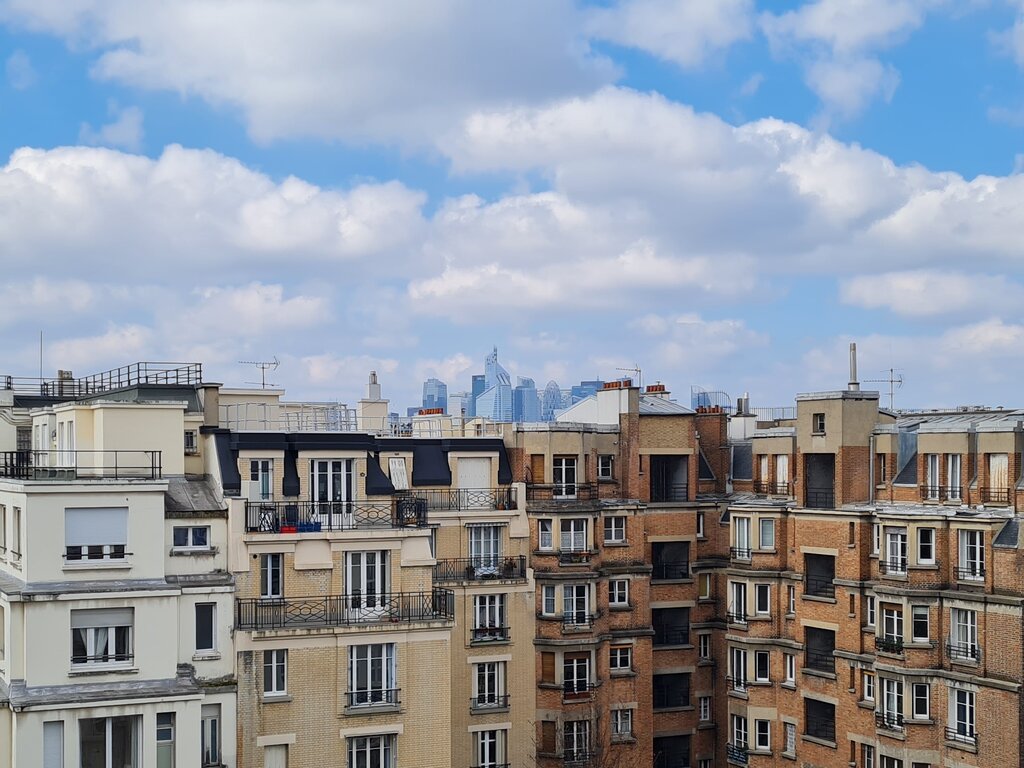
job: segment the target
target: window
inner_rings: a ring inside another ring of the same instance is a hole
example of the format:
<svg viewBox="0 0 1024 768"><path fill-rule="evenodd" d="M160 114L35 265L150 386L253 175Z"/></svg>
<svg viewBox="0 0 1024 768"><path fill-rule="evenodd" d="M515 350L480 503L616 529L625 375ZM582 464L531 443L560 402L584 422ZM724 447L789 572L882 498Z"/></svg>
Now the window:
<svg viewBox="0 0 1024 768"><path fill-rule="evenodd" d="M875 522L872 526L872 547L871 554L876 555L880 554L881 540L881 525Z"/></svg>
<svg viewBox="0 0 1024 768"><path fill-rule="evenodd" d="M133 660L132 645L133 609L129 608L119 609L92 609L71 611L72 665L126 664Z"/></svg>
<svg viewBox="0 0 1024 768"><path fill-rule="evenodd" d="M895 647L889 648L885 648L882 650L891 650L896 652L900 652L903 638L903 616L901 607L883 607L883 624L882 629L883 633L882 637Z"/></svg>
<svg viewBox="0 0 1024 768"><path fill-rule="evenodd" d="M64 746L64 721L49 721L43 723L43 759L42 768L63 768L64 762L63 758Z"/></svg>
<svg viewBox="0 0 1024 768"><path fill-rule="evenodd" d="M282 598L282 565L283 555L279 553L260 554L260 568L261 586L260 597L264 599Z"/></svg>
<svg viewBox="0 0 1024 768"><path fill-rule="evenodd" d="M195 608L195 651L200 652L210 652L216 650L216 603L196 603Z"/></svg>
<svg viewBox="0 0 1024 768"><path fill-rule="evenodd" d="M396 491L409 490L408 476L406 462L405 458L399 456L397 457L389 457L388 462L389 478Z"/></svg>
<svg viewBox="0 0 1024 768"><path fill-rule="evenodd" d="M501 527L490 525L474 525L468 529L469 539L469 552L473 573L476 578L497 576L501 562Z"/></svg>
<svg viewBox="0 0 1024 768"><path fill-rule="evenodd" d="M587 719L586 720L565 721L563 731L563 760L583 762L589 759L590 755L589 743L590 723Z"/></svg>
<svg viewBox="0 0 1024 768"><path fill-rule="evenodd" d="M611 709L611 737L613 741L620 741L632 738L632 710L628 709Z"/></svg>
<svg viewBox="0 0 1024 768"><path fill-rule="evenodd" d="M882 712L884 724L889 728L902 729L903 717L903 681L887 678L882 678Z"/></svg>
<svg viewBox="0 0 1024 768"><path fill-rule="evenodd" d="M877 620L876 616L877 606L875 597L870 595L865 597L865 616L866 626L872 627L875 626Z"/></svg>
<svg viewBox="0 0 1024 768"><path fill-rule="evenodd" d="M508 701L505 685L505 662L494 661L475 664L474 693L473 706L477 708L488 707L507 707Z"/></svg>
<svg viewBox="0 0 1024 768"><path fill-rule="evenodd" d="M210 526L175 526L172 531L173 541L173 548L178 550L185 549L210 549Z"/></svg>
<svg viewBox="0 0 1024 768"><path fill-rule="evenodd" d="M759 548L762 550L775 550L775 520L770 518L761 518L759 521Z"/></svg>
<svg viewBox="0 0 1024 768"><path fill-rule="evenodd" d="M918 549L917 558L919 564L926 565L935 563L935 528L917 528Z"/></svg>
<svg viewBox="0 0 1024 768"><path fill-rule="evenodd" d="M587 520L584 518L569 518L560 521L560 551L588 551Z"/></svg>
<svg viewBox="0 0 1024 768"><path fill-rule="evenodd" d="M122 766L136 766L140 764L139 716L122 716L120 717L79 719L78 724L80 742L79 746L81 758L80 768L122 768Z"/></svg>
<svg viewBox="0 0 1024 768"><path fill-rule="evenodd" d="M750 517L733 517L734 541L732 556L739 559L750 559L751 538L750 533Z"/></svg>
<svg viewBox="0 0 1024 768"><path fill-rule="evenodd" d="M939 477L940 457L938 454L925 454L925 473L926 477L925 494L925 498L929 500L938 500L940 497L940 481Z"/></svg>
<svg viewBox="0 0 1024 768"><path fill-rule="evenodd" d="M614 455L598 455L598 479L603 480L609 480L613 479L614 459Z"/></svg>
<svg viewBox="0 0 1024 768"><path fill-rule="evenodd" d="M713 768L712 759L708 758L703 758L698 760L698 768Z"/></svg>
<svg viewBox="0 0 1024 768"><path fill-rule="evenodd" d="M795 614L795 601L796 591L795 586L789 585L791 586L787 586L787 613L791 615Z"/></svg>
<svg viewBox="0 0 1024 768"><path fill-rule="evenodd" d="M862 700L869 702L873 702L875 699L875 677L873 673L864 671L863 673L862 684L863 691Z"/></svg>
<svg viewBox="0 0 1024 768"><path fill-rule="evenodd" d="M974 610L951 608L952 634L950 639L949 652L952 659L977 661L980 657L980 652L978 644L978 635L977 612Z"/></svg>
<svg viewBox="0 0 1024 768"><path fill-rule="evenodd" d="M156 713L156 739L157 765L161 768L174 768L175 716L173 712Z"/></svg>
<svg viewBox="0 0 1024 768"><path fill-rule="evenodd" d="M825 434L825 413L814 413L812 416L812 433L817 434Z"/></svg>
<svg viewBox="0 0 1024 768"><path fill-rule="evenodd" d="M123 562L126 556L128 508L67 508L65 512L65 561L71 563L87 563L100 564L112 562ZM12 538L12 549L17 546L20 538L20 531L14 530ZM19 510L15 508L16 515Z"/></svg>
<svg viewBox="0 0 1024 768"><path fill-rule="evenodd" d="M503 729L478 731L475 736L476 761L475 765L479 768L493 768L506 765L506 750L507 732Z"/></svg>
<svg viewBox="0 0 1024 768"><path fill-rule="evenodd" d="M349 681L348 706L398 705L398 699L395 644L390 643L349 646Z"/></svg>
<svg viewBox="0 0 1024 768"><path fill-rule="evenodd" d="M486 594L474 596L474 624L472 632L472 640L479 641L508 640L508 629L505 618L505 594Z"/></svg>
<svg viewBox="0 0 1024 768"><path fill-rule="evenodd" d="M623 515L613 517L604 517L604 541L606 544L613 543L626 543L626 519Z"/></svg>
<svg viewBox="0 0 1024 768"><path fill-rule="evenodd" d="M589 590L587 584L569 584L563 586L563 624L568 625L589 626L591 619L589 608Z"/></svg>
<svg viewBox="0 0 1024 768"><path fill-rule="evenodd" d="M698 511L696 514L696 534L697 538L705 538L705 519L704 512Z"/></svg>
<svg viewBox="0 0 1024 768"><path fill-rule="evenodd" d="M553 481L554 485L552 494L554 498L575 498L577 494L576 474L577 468L577 457L553 457Z"/></svg>
<svg viewBox="0 0 1024 768"><path fill-rule="evenodd" d="M770 721L763 719L755 719L755 736L754 749L766 751L770 749Z"/></svg>
<svg viewBox="0 0 1024 768"><path fill-rule="evenodd" d="M911 607L912 615L912 642L927 642L929 638L929 607L916 605Z"/></svg>
<svg viewBox="0 0 1024 768"><path fill-rule="evenodd" d="M712 598L712 574L708 572L698 574L699 594L699 598L704 599Z"/></svg>
<svg viewBox="0 0 1024 768"><path fill-rule="evenodd" d="M611 646L609 653L609 667L612 672L624 672L631 671L632 646Z"/></svg>
<svg viewBox="0 0 1024 768"><path fill-rule="evenodd" d="M827 555L806 554L804 557L805 561L805 595L832 599L836 596L834 582L835 576L835 557Z"/></svg>
<svg viewBox="0 0 1024 768"><path fill-rule="evenodd" d="M690 673L672 673L670 674L654 674L653 679L653 709L661 709L685 707L690 705Z"/></svg>
<svg viewBox="0 0 1024 768"><path fill-rule="evenodd" d="M671 645L688 645L690 641L690 609L686 607L676 607L674 608L655 608L651 610L653 628L655 633L652 644L656 646Z"/></svg>
<svg viewBox="0 0 1024 768"><path fill-rule="evenodd" d="M549 550L553 549L552 525L552 520L548 519L540 519L538 522L538 548L541 550Z"/></svg>
<svg viewBox="0 0 1024 768"><path fill-rule="evenodd" d="M747 687L747 654L746 650L734 647L730 649L729 661L730 681L732 690L741 691L745 691Z"/></svg>
<svg viewBox="0 0 1024 768"><path fill-rule="evenodd" d="M626 579L614 579L609 582L609 604L613 606L628 606L629 602L629 581Z"/></svg>
<svg viewBox="0 0 1024 768"><path fill-rule="evenodd" d="M287 672L287 650L269 650L263 652L263 690L264 696L282 696L287 694L286 682Z"/></svg>
<svg viewBox="0 0 1024 768"><path fill-rule="evenodd" d="M948 496L949 500L959 500L961 497L961 454L947 454L947 474Z"/></svg>
<svg viewBox="0 0 1024 768"><path fill-rule="evenodd" d="M787 722L784 724L785 740L784 753L788 755L795 755L796 749L796 724Z"/></svg>
<svg viewBox="0 0 1024 768"><path fill-rule="evenodd" d="M201 708L201 736L202 766L214 766L221 764L220 704L204 704Z"/></svg>
<svg viewBox="0 0 1024 768"><path fill-rule="evenodd" d="M886 555L882 567L883 573L898 574L905 574L907 569L907 533L905 528L893 528L887 527L885 531L886 543Z"/></svg>
<svg viewBox="0 0 1024 768"><path fill-rule="evenodd" d="M746 717L734 714L730 716L731 722L731 744L744 750L748 745L748 736L747 721Z"/></svg>
<svg viewBox="0 0 1024 768"><path fill-rule="evenodd" d="M950 725L947 734L947 738L961 743L975 744L977 739L975 719L975 695L974 691L961 688L954 688L950 700Z"/></svg>
<svg viewBox="0 0 1024 768"><path fill-rule="evenodd" d="M957 577L961 580L984 581L985 573L985 567L984 532L979 530L959 530L959 566L957 570Z"/></svg>
<svg viewBox="0 0 1024 768"><path fill-rule="evenodd" d="M835 743L835 708L833 704L811 698L804 698L804 714L805 732L808 736L829 742Z"/></svg>
<svg viewBox="0 0 1024 768"><path fill-rule="evenodd" d="M552 616L556 614L556 610L555 585L542 585L542 614L548 616Z"/></svg>
<svg viewBox="0 0 1024 768"><path fill-rule="evenodd" d="M741 582L731 582L730 586L731 602L728 611L728 621L731 623L737 623L741 624L746 623L746 584Z"/></svg>
<svg viewBox="0 0 1024 768"><path fill-rule="evenodd" d="M898 758L882 755L880 757L880 768L904 768L903 760Z"/></svg>
<svg viewBox="0 0 1024 768"><path fill-rule="evenodd" d="M7 536L6 523L7 517L5 505L0 505L0 559L6 554Z"/></svg>
<svg viewBox="0 0 1024 768"><path fill-rule="evenodd" d="M812 627L805 627L805 667L819 671L831 673L835 673L835 633L830 630Z"/></svg>
<svg viewBox="0 0 1024 768"><path fill-rule="evenodd" d="M273 497L273 475L272 471L273 463L272 459L251 459L250 464L248 500L253 501L270 501Z"/></svg>
<svg viewBox="0 0 1024 768"><path fill-rule="evenodd" d="M698 658L707 660L711 658L711 636L708 634L700 634L698 637Z"/></svg>
<svg viewBox="0 0 1024 768"><path fill-rule="evenodd" d="M914 683L912 686L912 716L917 719L926 719L930 717L929 700L929 685L926 683Z"/></svg>
<svg viewBox="0 0 1024 768"><path fill-rule="evenodd" d="M712 720L712 714L711 697L707 696L703 696L698 699L699 720L706 722Z"/></svg>
<svg viewBox="0 0 1024 768"><path fill-rule="evenodd" d="M760 615L768 615L770 612L770 585L766 584L755 584L755 614Z"/></svg>
<svg viewBox="0 0 1024 768"><path fill-rule="evenodd" d="M349 755L349 768L394 768L395 762L394 747L395 735L384 735L353 737L348 739Z"/></svg>
<svg viewBox="0 0 1024 768"><path fill-rule="evenodd" d="M791 684L795 683L795 655L788 653L783 653L784 665L784 682Z"/></svg>
<svg viewBox="0 0 1024 768"><path fill-rule="evenodd" d="M755 669L755 681L760 682L770 682L770 653L767 651L755 651L754 655Z"/></svg>
<svg viewBox="0 0 1024 768"><path fill-rule="evenodd" d="M194 455L198 453L198 447L197 434L195 430L184 430L184 453L187 455Z"/></svg>
<svg viewBox="0 0 1024 768"><path fill-rule="evenodd" d="M685 541L652 542L652 580L675 580L689 578L689 565L690 543Z"/></svg>
<svg viewBox="0 0 1024 768"><path fill-rule="evenodd" d="M586 694L590 689L590 654L586 652L565 653L563 660L563 693L567 696L579 694Z"/></svg>
<svg viewBox="0 0 1024 768"><path fill-rule="evenodd" d="M873 745L861 744L861 768L875 768L875 751Z"/></svg>
<svg viewBox="0 0 1024 768"><path fill-rule="evenodd" d="M5 657L5 638L6 616L5 609L0 605L0 661L3 661Z"/></svg>
<svg viewBox="0 0 1024 768"><path fill-rule="evenodd" d="M877 484L884 484L887 478L887 454L879 452L875 454L876 458L876 476L875 480Z"/></svg>

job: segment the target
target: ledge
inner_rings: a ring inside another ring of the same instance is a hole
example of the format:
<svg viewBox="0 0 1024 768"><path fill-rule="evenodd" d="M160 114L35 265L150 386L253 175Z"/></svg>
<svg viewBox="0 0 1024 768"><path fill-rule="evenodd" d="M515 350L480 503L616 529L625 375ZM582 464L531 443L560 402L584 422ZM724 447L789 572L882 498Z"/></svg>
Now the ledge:
<svg viewBox="0 0 1024 768"><path fill-rule="evenodd" d="M293 701L293 696L285 694L283 695L261 695L260 702L264 704L287 703Z"/></svg>
<svg viewBox="0 0 1024 768"><path fill-rule="evenodd" d="M68 677L80 677L106 675L130 675L139 673L139 668L134 666L129 667L123 666L105 666L107 667L96 666L98 667L86 669L85 668L79 669L73 668L67 673Z"/></svg>
<svg viewBox="0 0 1024 768"><path fill-rule="evenodd" d="M801 740L806 742L828 747L833 749L837 749L837 744L835 741L831 741L806 734L801 734Z"/></svg>

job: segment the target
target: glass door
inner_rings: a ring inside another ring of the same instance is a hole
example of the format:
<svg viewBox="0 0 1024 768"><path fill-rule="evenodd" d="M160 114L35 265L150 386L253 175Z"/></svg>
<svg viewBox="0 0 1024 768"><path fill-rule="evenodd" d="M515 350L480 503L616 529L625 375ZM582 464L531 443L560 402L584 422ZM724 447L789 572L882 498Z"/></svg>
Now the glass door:
<svg viewBox="0 0 1024 768"><path fill-rule="evenodd" d="M346 553L346 603L349 610L358 618L372 618L379 617L387 610L388 572L388 551L363 551Z"/></svg>
<svg viewBox="0 0 1024 768"><path fill-rule="evenodd" d="M354 527L352 503L352 459L345 460L311 460L310 465L310 497L313 507L311 522L320 522L326 530L336 530Z"/></svg>

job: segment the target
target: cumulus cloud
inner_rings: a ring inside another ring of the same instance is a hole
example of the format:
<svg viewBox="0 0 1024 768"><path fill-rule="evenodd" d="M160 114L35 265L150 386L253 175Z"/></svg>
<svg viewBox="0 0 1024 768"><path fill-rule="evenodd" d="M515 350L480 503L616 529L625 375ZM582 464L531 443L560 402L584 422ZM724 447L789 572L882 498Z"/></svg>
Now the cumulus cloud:
<svg viewBox="0 0 1024 768"><path fill-rule="evenodd" d="M95 129L85 122L81 125L79 133L79 142L87 145L117 147L132 151L138 151L141 147L143 136L143 114L140 108L133 106L121 108L114 103L109 106L109 111L113 120Z"/></svg>
<svg viewBox="0 0 1024 768"><path fill-rule="evenodd" d="M704 0L623 0L617 4L592 11L587 28L596 38L624 46L640 49L687 69L699 66L715 53L751 37L753 26L753 0L717 0L711 3Z"/></svg>
<svg viewBox="0 0 1024 768"><path fill-rule="evenodd" d="M992 298L998 296L1000 300L1016 307L1024 297L1024 288L1004 277L948 271L916 270L910 271L857 276L841 283L841 298L845 303L869 309L883 308L900 315L924 317L966 313L977 315L990 313Z"/></svg>

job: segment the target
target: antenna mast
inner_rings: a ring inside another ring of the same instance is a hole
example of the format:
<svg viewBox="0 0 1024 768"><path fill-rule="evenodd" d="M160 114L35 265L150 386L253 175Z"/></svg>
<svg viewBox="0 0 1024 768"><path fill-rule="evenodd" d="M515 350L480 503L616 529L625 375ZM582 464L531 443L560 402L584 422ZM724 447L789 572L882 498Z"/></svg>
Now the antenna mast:
<svg viewBox="0 0 1024 768"><path fill-rule="evenodd" d="M624 372L635 373L637 377L637 386L642 389L642 372L638 364L635 365L637 366L633 368L623 367L616 367L615 370Z"/></svg>
<svg viewBox="0 0 1024 768"><path fill-rule="evenodd" d="M880 383L887 384L889 389L889 406L890 410L895 410L894 405L894 399L895 391L903 387L904 381L902 374L899 369L891 368L888 371L888 377L884 379L868 380L864 383Z"/></svg>
<svg viewBox="0 0 1024 768"><path fill-rule="evenodd" d="M261 372L261 388L265 389L267 387L266 376L266 370L276 370L279 366L279 361L275 355L272 361L238 361L239 364L255 365ZM272 384L271 386L276 386Z"/></svg>

